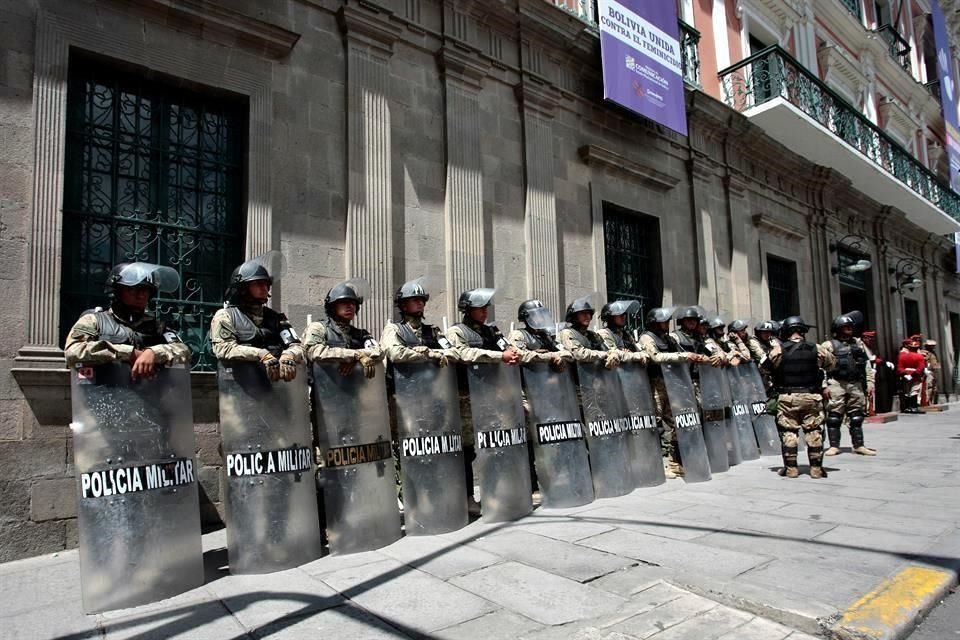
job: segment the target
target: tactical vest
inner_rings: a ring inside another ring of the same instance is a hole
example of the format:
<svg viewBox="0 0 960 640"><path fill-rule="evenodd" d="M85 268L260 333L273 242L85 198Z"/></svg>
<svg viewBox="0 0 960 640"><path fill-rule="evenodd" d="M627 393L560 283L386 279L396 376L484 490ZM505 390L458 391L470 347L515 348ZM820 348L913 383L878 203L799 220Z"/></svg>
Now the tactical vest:
<svg viewBox="0 0 960 640"><path fill-rule="evenodd" d="M661 336L652 331L648 330L642 334L650 337L653 341L658 351L662 353L675 353L680 351L680 349L673 339L667 334ZM648 375L651 379L662 378L662 370L659 364L651 362L647 367Z"/></svg>
<svg viewBox="0 0 960 640"><path fill-rule="evenodd" d="M633 337L629 331L623 329L619 330L611 328L608 328L618 348L621 349L633 352L638 352L639 348Z"/></svg>
<svg viewBox="0 0 960 640"><path fill-rule="evenodd" d="M263 320L259 328L239 307L231 305L225 308L230 317L238 343L278 353L290 344L300 343L300 341L290 328L288 323L283 315L267 307L263 307Z"/></svg>
<svg viewBox="0 0 960 640"><path fill-rule="evenodd" d="M348 326L346 336L341 333L340 328L335 321L328 318L322 322L326 328L326 344L331 347L357 349L362 349L371 345L368 343L374 341L370 333L365 330L352 326Z"/></svg>
<svg viewBox="0 0 960 640"><path fill-rule="evenodd" d="M464 323L457 323L454 326L459 328L463 334L466 341L470 347L483 349L493 351L504 351L506 344L501 333L495 326L487 325L482 325L478 327L479 331L472 328Z"/></svg>
<svg viewBox="0 0 960 640"><path fill-rule="evenodd" d="M786 341L782 348L782 359L776 373L777 384L781 392L787 393L802 392L819 393L821 389L822 374L819 368L817 348L812 343Z"/></svg>
<svg viewBox="0 0 960 640"><path fill-rule="evenodd" d="M862 381L865 377L865 366L867 361L866 352L853 340L848 342L834 339L831 342L836 361L836 366L830 373L831 377L839 381Z"/></svg>
<svg viewBox="0 0 960 640"><path fill-rule="evenodd" d="M124 324L112 313L108 311L100 310L98 311L88 311L96 316L99 339L117 345L129 345L139 349L157 345L167 342L163 335L163 325L154 318L149 316L145 317L138 325L136 329Z"/></svg>
<svg viewBox="0 0 960 640"><path fill-rule="evenodd" d="M523 335L524 341L528 349L533 350L537 350L542 349L551 352L558 352L560 349L557 343L550 335L545 332L535 332L527 328L523 328L518 331Z"/></svg>
<svg viewBox="0 0 960 640"><path fill-rule="evenodd" d="M407 321L396 323L398 337L404 346L411 348L418 346L425 346L432 349L442 349L447 347L441 345L439 331L436 327L425 323L421 323L421 337L418 337L414 329Z"/></svg>
<svg viewBox="0 0 960 640"><path fill-rule="evenodd" d="M700 352L699 341L692 336L687 335L685 332L677 330L673 335L674 335L680 351L699 353Z"/></svg>
<svg viewBox="0 0 960 640"><path fill-rule="evenodd" d="M577 342L586 348L599 351L607 351L607 348L601 337L595 332L587 330L585 335L575 328L571 327L569 328Z"/></svg>

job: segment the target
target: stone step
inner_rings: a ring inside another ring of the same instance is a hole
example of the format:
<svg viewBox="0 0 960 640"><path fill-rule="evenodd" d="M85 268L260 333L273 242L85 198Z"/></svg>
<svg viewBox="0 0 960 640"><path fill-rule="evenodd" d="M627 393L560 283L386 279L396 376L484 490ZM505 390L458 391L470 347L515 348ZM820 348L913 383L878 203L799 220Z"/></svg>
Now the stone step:
<svg viewBox="0 0 960 640"><path fill-rule="evenodd" d="M883 424L898 421L898 414L894 412L887 412L885 413L880 413L866 418L866 423L877 424Z"/></svg>

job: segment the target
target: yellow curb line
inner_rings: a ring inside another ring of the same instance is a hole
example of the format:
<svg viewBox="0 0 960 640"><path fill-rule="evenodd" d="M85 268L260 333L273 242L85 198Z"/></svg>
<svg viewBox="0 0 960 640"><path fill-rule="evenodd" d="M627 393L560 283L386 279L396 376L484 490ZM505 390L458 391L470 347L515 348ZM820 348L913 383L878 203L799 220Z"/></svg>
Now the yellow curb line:
<svg viewBox="0 0 960 640"><path fill-rule="evenodd" d="M918 618L934 606L958 580L955 572L920 566L909 566L883 581L847 609L832 629L834 636L842 640L893 640L906 637L913 628Z"/></svg>

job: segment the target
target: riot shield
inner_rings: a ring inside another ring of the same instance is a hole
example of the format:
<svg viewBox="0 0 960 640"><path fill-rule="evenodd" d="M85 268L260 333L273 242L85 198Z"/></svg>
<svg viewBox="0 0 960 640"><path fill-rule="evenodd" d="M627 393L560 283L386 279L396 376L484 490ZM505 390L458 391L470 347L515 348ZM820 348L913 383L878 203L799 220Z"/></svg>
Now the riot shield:
<svg viewBox="0 0 960 640"><path fill-rule="evenodd" d="M456 372L453 367L442 368L432 362L392 364L395 387L395 399L401 456L401 473L406 535L424 535L444 533L461 528L468 523L468 511L463 448L463 440Z"/></svg>
<svg viewBox="0 0 960 640"><path fill-rule="evenodd" d="M578 506L592 502L595 496L575 386L570 369L559 371L547 363L531 363L523 367L522 375L530 411L530 436L534 445L535 465L544 508L561 508Z"/></svg>
<svg viewBox="0 0 960 640"><path fill-rule="evenodd" d="M520 373L517 367L497 363L483 364L470 363L465 365L469 385L471 410L475 436L480 488L481 515L484 522L500 522L514 520L532 512L532 493Z"/></svg>
<svg viewBox="0 0 960 640"><path fill-rule="evenodd" d="M703 482L711 479L710 466L705 442L702 431L702 423L700 411L695 395L688 364L684 363L661 364L666 389L676 429L678 446L684 471L684 481L689 482Z"/></svg>
<svg viewBox="0 0 960 640"><path fill-rule="evenodd" d="M136 606L171 597L204 584L190 379L185 366L158 369L155 378L132 381L130 364L116 362L97 366L78 366L71 371L74 455L78 485L78 526L83 608L87 614Z"/></svg>
<svg viewBox="0 0 960 640"><path fill-rule="evenodd" d="M616 369L623 391L630 420L629 457L635 482L637 487L648 487L665 483L665 478L660 439L657 427L655 406L646 369L633 363L624 363Z"/></svg>
<svg viewBox="0 0 960 640"><path fill-rule="evenodd" d="M577 369L590 461L595 497L600 498L616 497L631 492L636 485L629 456L629 415L619 377L615 371L606 368L602 362L578 362Z"/></svg>
<svg viewBox="0 0 960 640"><path fill-rule="evenodd" d="M732 411L739 445L739 449L742 459L747 461L759 459L759 451L753 427L751 405L753 397L752 385L748 376L745 365L728 367L728 374L732 395Z"/></svg>
<svg viewBox="0 0 960 640"><path fill-rule="evenodd" d="M781 454L780 441L776 426L775 417L767 412L767 396L762 377L758 368L754 361L746 364L746 373L750 380L753 393L751 404L755 436L762 456L776 456Z"/></svg>
<svg viewBox="0 0 960 640"><path fill-rule="evenodd" d="M299 366L295 380L270 382L260 362L220 361L218 370L220 421L224 465L228 556L231 574L264 573L292 568L320 557L321 547L308 398L308 386L305 367Z"/></svg>
<svg viewBox="0 0 960 640"><path fill-rule="evenodd" d="M702 430L712 474L729 470L729 457L726 438L726 411L731 407L731 400L725 378L725 373L722 369L704 364L700 364L699 368L701 396L701 405L703 412L703 423Z"/></svg>
<svg viewBox="0 0 960 640"><path fill-rule="evenodd" d="M361 367L355 365L347 377L338 372L339 362L316 362L312 364L313 384L313 404L319 444L324 460L320 473L329 549L332 555L372 550L388 545L401 537L401 521L397 503L395 469L390 440L390 426L383 367L378 364L373 378L365 378Z"/></svg>

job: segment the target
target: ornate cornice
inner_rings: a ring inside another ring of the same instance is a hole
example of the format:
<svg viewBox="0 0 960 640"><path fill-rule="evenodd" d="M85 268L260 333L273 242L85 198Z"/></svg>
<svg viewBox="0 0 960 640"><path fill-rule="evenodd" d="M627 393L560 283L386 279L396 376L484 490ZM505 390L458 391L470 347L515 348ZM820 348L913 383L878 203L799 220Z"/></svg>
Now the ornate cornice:
<svg viewBox="0 0 960 640"><path fill-rule="evenodd" d="M804 231L793 226L775 219L770 216L762 214L757 214L752 217L753 224L758 228L769 233L783 237L788 240L797 241L805 239L808 235Z"/></svg>
<svg viewBox="0 0 960 640"><path fill-rule="evenodd" d="M136 10L147 19L180 31L190 32L206 40L227 46L238 46L274 59L286 57L300 38L300 34L212 2L204 0L113 0L125 8Z"/></svg>
<svg viewBox="0 0 960 640"><path fill-rule="evenodd" d="M347 38L362 42L380 50L389 55L393 53L393 46L400 37L402 32L402 28L390 21L390 12L364 2L360 8L350 5L343 6L337 13L337 18L341 29Z"/></svg>
<svg viewBox="0 0 960 640"><path fill-rule="evenodd" d="M521 82L515 86L515 93L525 111L531 111L547 117L553 117L555 109L561 99L561 95L558 89L549 83L530 74L525 73Z"/></svg>
<svg viewBox="0 0 960 640"><path fill-rule="evenodd" d="M462 46L445 44L435 55L440 68L448 78L457 80L466 85L478 90L482 87L482 82L489 72L491 67L489 63L474 52L465 50Z"/></svg>
<svg viewBox="0 0 960 640"><path fill-rule="evenodd" d="M680 179L660 171L648 165L629 159L618 153L597 145L586 145L579 148L578 152L582 160L589 165L598 165L622 172L659 191L667 191L674 188L679 183Z"/></svg>

